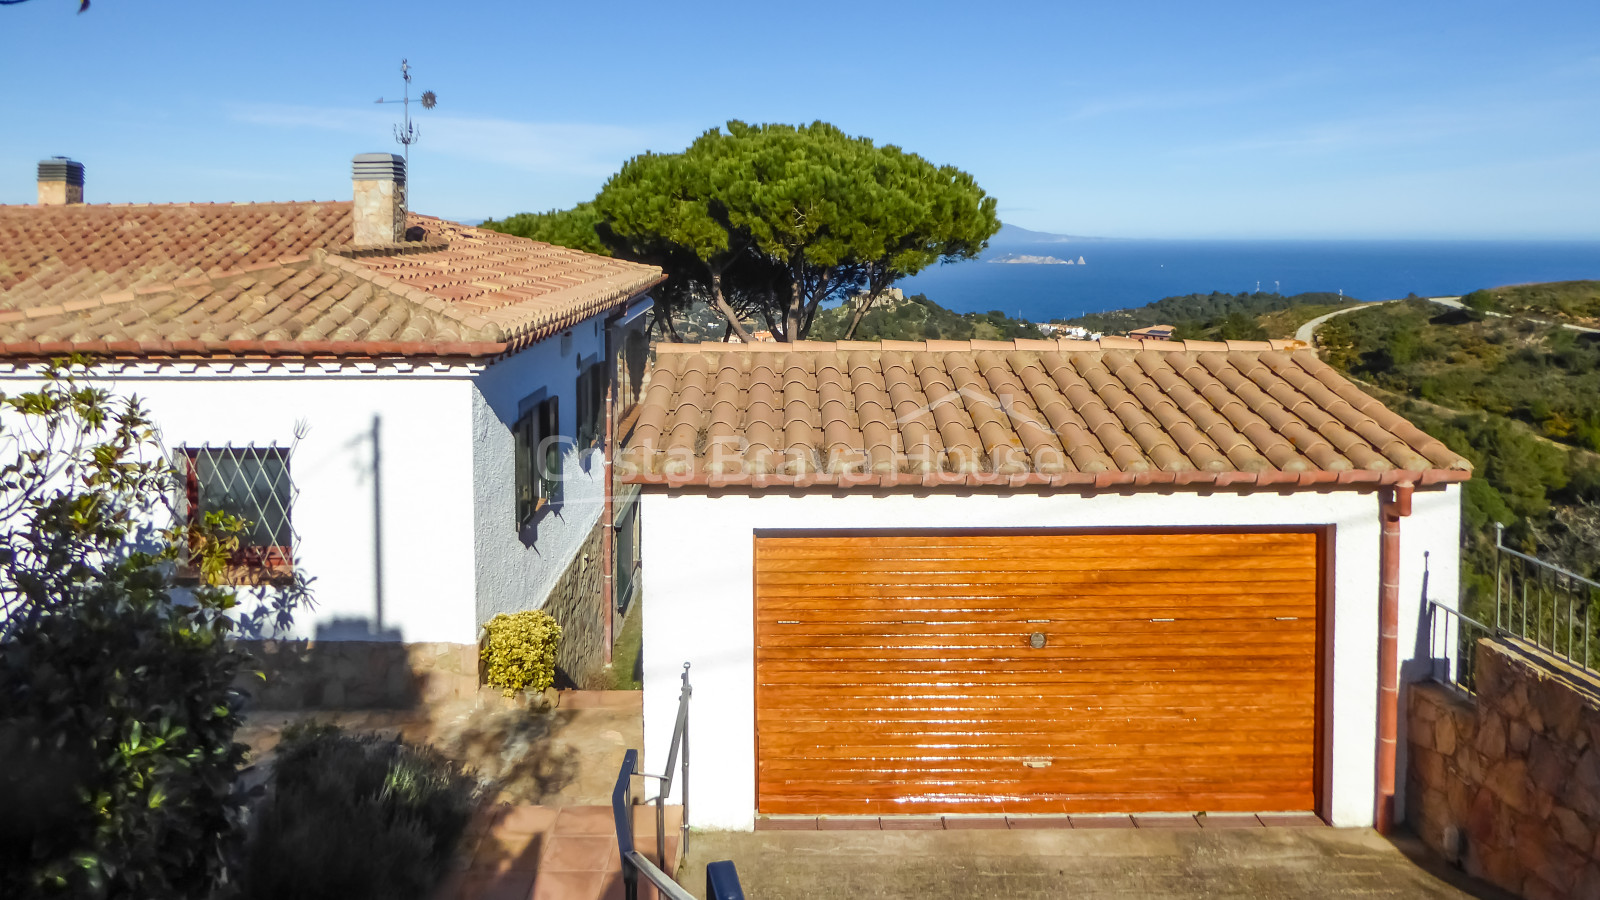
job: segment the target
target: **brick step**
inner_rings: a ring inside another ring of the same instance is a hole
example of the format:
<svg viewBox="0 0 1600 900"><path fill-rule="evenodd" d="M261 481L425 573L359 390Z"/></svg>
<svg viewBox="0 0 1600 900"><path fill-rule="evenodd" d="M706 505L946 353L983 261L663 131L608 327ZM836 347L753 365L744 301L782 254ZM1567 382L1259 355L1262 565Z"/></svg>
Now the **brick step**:
<svg viewBox="0 0 1600 900"><path fill-rule="evenodd" d="M435 894L435 900L596 900L623 897L620 858L610 806L580 806L560 807L500 805L492 809L475 822L464 842L462 862ZM658 863L654 806L639 806L634 809L635 849ZM665 808L667 873L676 874L682 809L676 805ZM655 898L656 890L646 881L640 880L640 898Z"/></svg>

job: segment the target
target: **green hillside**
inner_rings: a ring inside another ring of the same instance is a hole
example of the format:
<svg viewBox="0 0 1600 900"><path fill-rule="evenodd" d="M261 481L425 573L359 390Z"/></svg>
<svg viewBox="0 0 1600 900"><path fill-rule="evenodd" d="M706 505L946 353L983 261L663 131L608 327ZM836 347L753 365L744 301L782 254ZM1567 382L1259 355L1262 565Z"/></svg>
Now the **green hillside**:
<svg viewBox="0 0 1600 900"><path fill-rule="evenodd" d="M1592 326L1600 324L1600 281L1589 280L1517 285L1478 290L1462 298L1465 303L1475 309L1546 318Z"/></svg>
<svg viewBox="0 0 1600 900"><path fill-rule="evenodd" d="M1018 338L1042 338L1043 334L1034 323L1012 318L997 310L984 313L956 313L931 301L924 294L909 295L901 302L878 306L868 312L858 327L854 337L858 340L1010 340ZM809 339L822 341L841 340L848 328L852 312L848 304L818 312Z"/></svg>
<svg viewBox="0 0 1600 900"><path fill-rule="evenodd" d="M1359 302L1354 298L1323 292L1310 292L1287 296L1269 292L1235 293L1212 292L1169 297L1138 307L1092 314L1064 321L1097 332L1119 335L1134 329L1160 324L1174 324L1176 339L1243 340L1289 336L1297 325L1321 313ZM1305 312L1303 316L1282 315L1288 311ZM1287 333L1281 333L1286 323L1292 323ZM1262 317L1279 313L1264 322Z"/></svg>
<svg viewBox="0 0 1600 900"><path fill-rule="evenodd" d="M1600 338L1521 318L1488 317L1474 310L1454 310L1418 299L1360 310L1331 320L1316 335L1323 357L1429 433L1435 435L1473 462L1476 476L1464 487L1464 577L1471 596L1481 597L1489 587L1494 522L1506 524L1508 541L1582 573L1600 573L1600 350Z"/></svg>

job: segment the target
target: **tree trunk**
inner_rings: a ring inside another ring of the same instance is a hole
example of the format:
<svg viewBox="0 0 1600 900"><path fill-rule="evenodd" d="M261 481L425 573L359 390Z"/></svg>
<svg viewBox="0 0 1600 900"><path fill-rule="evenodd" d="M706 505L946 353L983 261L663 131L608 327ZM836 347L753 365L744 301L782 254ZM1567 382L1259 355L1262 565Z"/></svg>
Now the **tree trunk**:
<svg viewBox="0 0 1600 900"><path fill-rule="evenodd" d="M791 279L791 294L785 313L785 328L787 340L796 341L804 339L805 333L802 321L802 314L804 307L804 297L803 288L797 276Z"/></svg>
<svg viewBox="0 0 1600 900"><path fill-rule="evenodd" d="M669 310L658 308L656 315L656 320L664 337L667 337L670 342L683 343L683 338L677 331Z"/></svg>
<svg viewBox="0 0 1600 900"><path fill-rule="evenodd" d="M868 294L854 313L850 323L843 337L844 340L853 340L860 323L888 287L891 279L887 264L877 263L868 266Z"/></svg>
<svg viewBox="0 0 1600 900"><path fill-rule="evenodd" d="M714 272L711 277L711 285L713 300L718 310L725 318L730 330L738 336L743 343L753 343L754 339L742 325L737 314L727 302L722 292L721 275Z"/></svg>
<svg viewBox="0 0 1600 900"><path fill-rule="evenodd" d="M817 284L811 289L811 295L805 303L802 321L802 329L808 335L821 302L827 296L828 286L832 280L832 270L826 270L819 278Z"/></svg>

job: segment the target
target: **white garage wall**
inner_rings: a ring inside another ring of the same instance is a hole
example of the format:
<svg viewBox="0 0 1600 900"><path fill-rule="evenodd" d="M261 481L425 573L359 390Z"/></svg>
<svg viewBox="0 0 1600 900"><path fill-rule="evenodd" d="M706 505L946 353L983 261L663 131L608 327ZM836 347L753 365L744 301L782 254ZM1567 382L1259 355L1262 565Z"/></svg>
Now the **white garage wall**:
<svg viewBox="0 0 1600 900"><path fill-rule="evenodd" d="M309 429L291 458L291 477L299 493L291 512L304 570L315 579L316 608L296 617L295 637L471 643L477 641L473 597L473 544L470 370L335 366L324 372L317 367L191 365L133 366L92 380L118 393L143 397L166 446L246 444L289 446L301 420ZM375 503L372 465L374 420L381 440L381 503ZM0 390L10 393L37 388L37 380L17 376L0 378ZM383 593L383 633L373 633L379 584ZM375 523L382 524L381 583L375 559Z"/></svg>
<svg viewBox="0 0 1600 900"><path fill-rule="evenodd" d="M1380 528L1376 493L1153 493L1101 494L900 493L712 494L646 488L641 512L644 592L645 770L664 764L674 719L682 663L691 662L692 826L745 831L753 827L755 803L753 605L753 537L757 529L993 528L1336 525L1335 549L1330 813L1335 826L1371 825L1375 779ZM1414 675L1421 602L1423 552L1429 553L1429 595L1452 604L1457 592L1459 487L1415 494L1414 514L1402 523L1401 654L1403 672Z"/></svg>

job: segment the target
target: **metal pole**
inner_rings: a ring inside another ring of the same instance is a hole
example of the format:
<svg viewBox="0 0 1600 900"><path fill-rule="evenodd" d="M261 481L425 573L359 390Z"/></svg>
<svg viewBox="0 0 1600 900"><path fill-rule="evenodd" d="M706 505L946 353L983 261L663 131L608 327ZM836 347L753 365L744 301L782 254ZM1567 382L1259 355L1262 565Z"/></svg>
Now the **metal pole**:
<svg viewBox="0 0 1600 900"><path fill-rule="evenodd" d="M686 855L688 851L689 826L689 726L688 703L685 704L682 757L681 769L682 773L682 818L680 824L680 852ZM689 671L690 665L687 661L684 665L683 680L683 691L686 699L692 696L692 688L689 683Z"/></svg>
<svg viewBox="0 0 1600 900"><path fill-rule="evenodd" d="M1503 555L1500 551L1501 537L1503 526L1498 521L1495 525L1496 541L1496 551L1495 555L1496 561L1495 571L1496 581L1496 626L1497 630L1503 627L1502 614L1502 571Z"/></svg>

